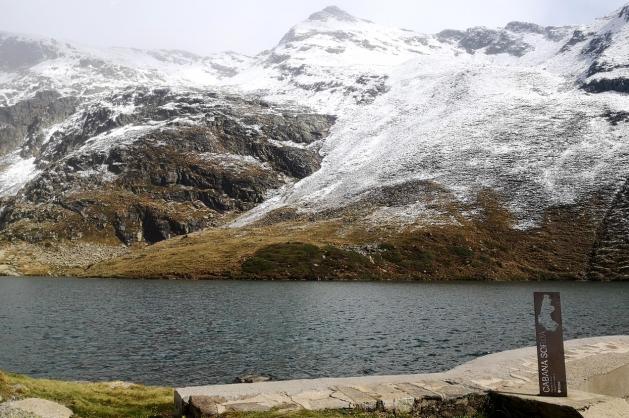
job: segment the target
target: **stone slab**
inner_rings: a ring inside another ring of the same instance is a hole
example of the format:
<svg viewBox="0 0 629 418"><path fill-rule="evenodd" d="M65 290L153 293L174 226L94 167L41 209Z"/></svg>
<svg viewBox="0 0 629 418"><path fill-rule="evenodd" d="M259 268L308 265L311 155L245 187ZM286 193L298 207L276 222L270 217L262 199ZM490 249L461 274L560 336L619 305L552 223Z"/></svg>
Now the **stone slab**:
<svg viewBox="0 0 629 418"><path fill-rule="evenodd" d="M593 388L617 390L616 386L606 381L604 376L624 382L629 368L629 336L611 336L565 341L569 398L542 398L537 395L537 367L535 347L506 351L481 357L442 373L338 378L328 378L179 388L174 392L177 414L184 414L190 396L197 395L220 397L225 400L221 405L226 408L230 405L237 405L238 410L255 410L260 407L276 408L282 404L310 410L337 409L353 407L367 409L406 410L417 400L455 400L474 393L485 394L491 391L524 400L550 402L561 408L584 411L595 406L602 411L608 403L611 409L623 411L624 405L614 393L586 393Z"/></svg>

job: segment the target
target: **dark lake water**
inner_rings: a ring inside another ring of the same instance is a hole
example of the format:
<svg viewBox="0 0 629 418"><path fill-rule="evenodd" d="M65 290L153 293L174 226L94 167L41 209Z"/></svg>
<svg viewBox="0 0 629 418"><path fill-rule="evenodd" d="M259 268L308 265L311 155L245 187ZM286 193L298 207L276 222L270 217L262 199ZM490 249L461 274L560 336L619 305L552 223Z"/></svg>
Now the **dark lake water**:
<svg viewBox="0 0 629 418"><path fill-rule="evenodd" d="M37 376L74 380L123 380L162 385L188 385L230 382L237 376L248 373L270 374L280 379L332 376L443 371L480 355L534 344L532 292L536 290L561 291L566 338L629 333L629 283L404 283L168 281L92 280L36 278L0 278L0 369Z"/></svg>

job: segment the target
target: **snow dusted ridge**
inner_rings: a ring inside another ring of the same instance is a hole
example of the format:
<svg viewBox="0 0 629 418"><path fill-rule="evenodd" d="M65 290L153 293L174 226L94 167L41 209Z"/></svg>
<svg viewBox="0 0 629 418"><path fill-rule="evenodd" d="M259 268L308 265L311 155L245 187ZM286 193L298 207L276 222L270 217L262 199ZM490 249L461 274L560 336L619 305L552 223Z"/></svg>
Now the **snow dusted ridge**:
<svg viewBox="0 0 629 418"><path fill-rule="evenodd" d="M583 203L602 190L610 200L629 176L629 148L627 124L629 115L629 5L586 26L547 27L516 21L497 29L477 27L465 31L447 30L432 35L382 26L353 16L335 7L328 7L290 29L275 47L252 58L230 52L205 58L181 51L147 51L121 48L93 49L50 40L0 33L0 106L15 106L48 89L81 102L72 116L45 119L39 140L31 128L19 132L26 138L24 143L5 149L0 177L0 194L11 196L47 165L49 152L79 152L56 146L55 140L78 121L81 110L92 106L123 120L137 110L112 102L113 92L139 86L148 88L163 87L188 91L213 89L236 94L253 95L284 105L295 104L337 116L336 124L327 140L306 147L321 146L321 170L284 188L235 223L241 225L263 217L272 210L288 206L304 213L343 207L365 198L373 190L421 181L434 183L445 189L454 201L470 202L485 188L496 192L516 216L522 229L538 224L547 207ZM110 149L164 122L144 119L103 128L81 146L88 150ZM417 219L438 222L442 216L419 199L411 204L395 202L381 209L373 219ZM8 122L0 117L0 136ZM297 149L306 145L283 143ZM32 149L41 149L41 155L33 155Z"/></svg>
<svg viewBox="0 0 629 418"><path fill-rule="evenodd" d="M586 94L581 87L597 77L615 79L629 69L627 7L586 27L546 27L513 21L501 29L472 28L466 31L446 31L429 36L383 28L373 23L337 15L332 8L293 28L271 54L287 57L282 63L263 67L269 80L289 78L288 86L270 94L275 100L284 96L295 100L298 95L318 110L339 113L339 120L321 151L324 157L321 169L281 195L264 203L235 224L240 225L262 217L271 210L287 206L306 212L334 208L362 200L375 189L406 184L413 181L430 181L446 188L457 202L469 202L483 189L495 190L513 212L523 229L537 224L549 206L583 203L597 190L617 190L627 178L629 97L616 93ZM352 77L361 72L385 82L368 103L349 100L347 92L357 84ZM401 208L394 202L386 214L403 221L412 213L416 219L438 222L440 217L419 201ZM305 94L295 87L304 85L317 86ZM606 70L595 74L592 69L601 67ZM257 74L258 83L265 77Z"/></svg>
<svg viewBox="0 0 629 418"><path fill-rule="evenodd" d="M0 105L10 105L29 97L44 89L54 89L65 95L87 96L114 89L135 86L178 86L187 88L216 86L226 79L230 78L249 65L251 58L234 52L227 52L206 57L180 50L159 50L155 51L124 48L98 49L60 42L55 40L0 32Z"/></svg>

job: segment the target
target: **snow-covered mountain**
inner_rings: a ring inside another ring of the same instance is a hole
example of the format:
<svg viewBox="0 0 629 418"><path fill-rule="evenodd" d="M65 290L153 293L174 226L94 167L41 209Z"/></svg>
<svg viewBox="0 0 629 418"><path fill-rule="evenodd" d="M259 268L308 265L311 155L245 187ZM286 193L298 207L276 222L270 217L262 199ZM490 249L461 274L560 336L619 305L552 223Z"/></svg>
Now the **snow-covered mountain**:
<svg viewBox="0 0 629 418"><path fill-rule="evenodd" d="M53 89L64 95L85 96L132 86L182 86L186 88L214 86L235 75L251 63L250 57L232 52L228 52L206 57L202 57L185 51L173 50L159 50L155 51L124 48L110 48L104 49L92 48L45 38L0 32L0 105L10 105L29 97L42 90Z"/></svg>
<svg viewBox="0 0 629 418"><path fill-rule="evenodd" d="M56 222L68 211L78 215L86 225L98 224L91 236L100 236L113 225L117 237L125 242L153 241L230 220L235 228L265 221L282 212L281 220L348 216L366 226L409 226L460 225L481 215L487 193L509 212L513 227L526 232L541 228L556 208L579 208L599 230L594 238L603 249L607 242L629 241L619 220L625 216L625 185L629 176L629 5L584 26L547 27L516 21L495 29L480 27L429 34L382 26L353 16L331 5L291 28L275 47L252 57L231 53L202 57L182 51L149 51L119 48L98 49L47 39L0 32L0 193L5 201L2 220L7 235L24 238L39 228L20 219ZM108 189L120 199L107 211L98 206L94 188ZM592 250L592 259L610 259ZM147 166L137 161L153 159L156 164ZM151 153L169 160L160 163ZM54 237L69 235L55 231Z"/></svg>
<svg viewBox="0 0 629 418"><path fill-rule="evenodd" d="M498 192L518 219L519 227L533 227L551 206L581 202L599 189L618 188L627 176L626 161L627 150L626 124L629 101L622 86L627 81L629 27L627 7L586 27L545 27L514 21L499 29L473 28L466 31L448 30L429 36L384 29L372 23L354 19L334 8L324 10L292 29L276 49L284 51L291 68L304 68L294 76L287 75L289 88L271 93L272 98L301 97L320 111L334 111L341 116L321 152L325 157L320 171L296 184L288 193L268 201L243 220L285 205L307 210L319 210L355 202L370 195L374 189L399 186L409 182L433 182L444 188L452 201L468 201L484 188ZM421 198L406 207L383 208L377 219L395 219L398 212L404 219L430 221L436 211L427 209ZM347 74L347 69L382 80L382 88L373 89L370 102L359 100L352 106L346 90L364 92L351 83L361 84ZM320 45L313 60L307 55L313 42ZM376 45L360 55L354 50L363 44ZM299 81L319 73L319 78L309 84ZM264 70L270 75L285 68L276 66ZM621 93L587 94L588 90L603 93L617 90ZM342 73L340 80L332 74Z"/></svg>

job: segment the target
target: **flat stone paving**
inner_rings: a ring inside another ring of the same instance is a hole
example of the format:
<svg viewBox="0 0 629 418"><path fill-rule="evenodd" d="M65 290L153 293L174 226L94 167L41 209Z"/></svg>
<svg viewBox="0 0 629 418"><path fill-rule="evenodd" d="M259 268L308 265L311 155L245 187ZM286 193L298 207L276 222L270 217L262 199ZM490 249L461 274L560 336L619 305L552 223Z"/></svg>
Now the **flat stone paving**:
<svg viewBox="0 0 629 418"><path fill-rule="evenodd" d="M210 403L215 413L219 414L230 411L263 411L273 409L302 409L315 410L351 408L360 408L369 410L380 409L403 412L411 410L416 403L431 399L442 400L463 398L467 395L493 392L527 401L537 401L570 407L583 417L629 417L629 387L622 388L617 385L629 380L629 336L609 336L566 341L565 346L569 396L565 398L543 398L538 396L536 349L532 347L502 352L481 357L443 373L298 380L241 384L217 385L180 388L175 390L175 404L178 414L184 415L190 401Z"/></svg>

